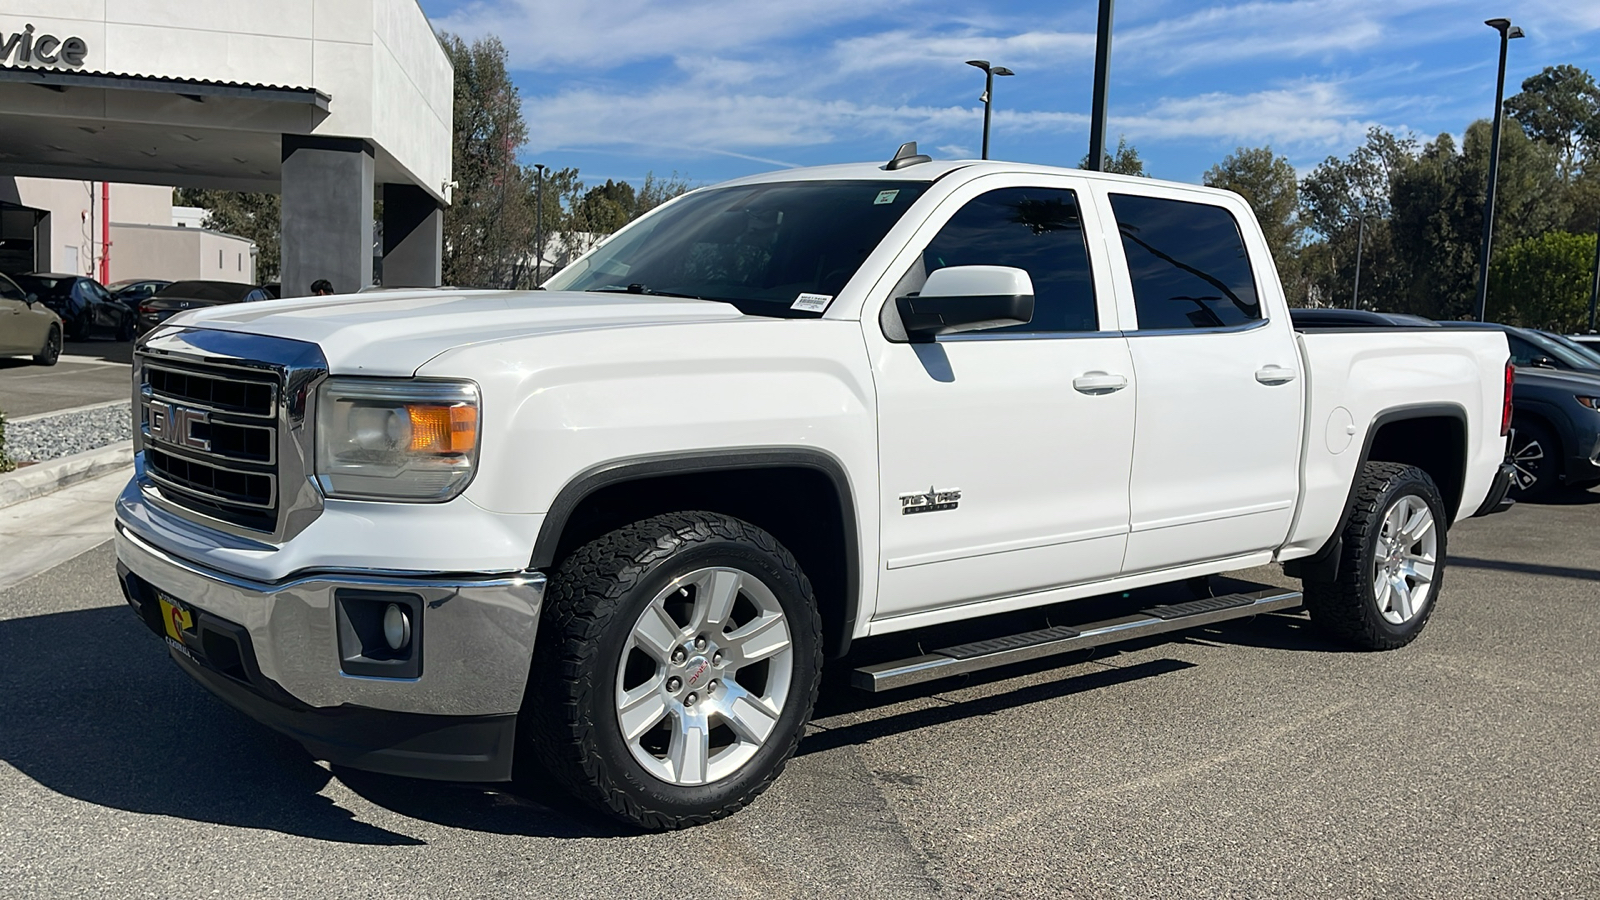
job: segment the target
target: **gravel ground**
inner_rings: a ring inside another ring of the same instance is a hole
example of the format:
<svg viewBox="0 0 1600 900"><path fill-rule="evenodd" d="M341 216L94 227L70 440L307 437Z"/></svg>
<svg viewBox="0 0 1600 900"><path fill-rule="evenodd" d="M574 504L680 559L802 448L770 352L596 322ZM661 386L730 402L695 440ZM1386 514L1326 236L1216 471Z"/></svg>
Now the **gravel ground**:
<svg viewBox="0 0 1600 900"><path fill-rule="evenodd" d="M102 408L47 417L19 423L7 421L5 429L5 447L9 456L17 462L30 461L40 462L59 458L131 439L131 402Z"/></svg>

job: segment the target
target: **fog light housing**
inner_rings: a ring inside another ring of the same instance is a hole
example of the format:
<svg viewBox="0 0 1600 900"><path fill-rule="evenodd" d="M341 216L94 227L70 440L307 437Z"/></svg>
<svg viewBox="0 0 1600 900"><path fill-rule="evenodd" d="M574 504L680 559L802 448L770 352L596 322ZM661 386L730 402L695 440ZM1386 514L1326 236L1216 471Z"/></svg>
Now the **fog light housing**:
<svg viewBox="0 0 1600 900"><path fill-rule="evenodd" d="M391 650L399 651L405 649L409 645L411 637L411 625L409 615L398 604L390 603L385 610L383 620L383 628L385 641Z"/></svg>
<svg viewBox="0 0 1600 900"><path fill-rule="evenodd" d="M422 597L409 593L352 589L337 589L335 599L340 667L344 674L353 676L414 679L420 677L422 669L423 619Z"/></svg>

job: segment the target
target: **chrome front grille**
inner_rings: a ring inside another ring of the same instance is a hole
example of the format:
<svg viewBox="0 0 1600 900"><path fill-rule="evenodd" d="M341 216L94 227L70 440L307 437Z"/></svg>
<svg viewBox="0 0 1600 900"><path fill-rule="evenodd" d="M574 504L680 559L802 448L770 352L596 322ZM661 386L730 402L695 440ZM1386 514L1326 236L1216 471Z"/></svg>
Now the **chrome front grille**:
<svg viewBox="0 0 1600 900"><path fill-rule="evenodd" d="M271 532L276 525L278 499L276 461L279 379L275 372L165 360L146 360L142 368L141 436L145 444L145 472L175 504L257 531Z"/></svg>
<svg viewBox="0 0 1600 900"><path fill-rule="evenodd" d="M188 329L156 332L139 348L135 361L136 443L142 452L141 481L146 498L167 511L243 536L282 540L293 536L321 512L321 498L309 476L313 468L310 425L316 385L327 373L319 348L302 342L233 333Z"/></svg>

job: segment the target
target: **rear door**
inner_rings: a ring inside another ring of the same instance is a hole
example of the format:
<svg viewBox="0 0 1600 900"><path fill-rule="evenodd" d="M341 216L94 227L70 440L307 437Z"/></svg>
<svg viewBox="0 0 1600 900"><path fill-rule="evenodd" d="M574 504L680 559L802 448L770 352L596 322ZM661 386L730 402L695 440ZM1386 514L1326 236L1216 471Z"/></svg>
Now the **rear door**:
<svg viewBox="0 0 1600 900"><path fill-rule="evenodd" d="M1131 574L1273 550L1287 538L1299 490L1303 374L1298 348L1268 249L1243 204L1211 193L1153 186L1125 192L1110 184L1102 197L1116 229L1110 242L1123 321L1137 323L1127 334L1138 390L1130 492L1130 531L1123 572Z"/></svg>
<svg viewBox="0 0 1600 900"><path fill-rule="evenodd" d="M1104 248L1097 217L1085 180L1069 177L1007 174L984 177L960 187L941 203L889 271L900 283L870 303L864 321L879 395L881 564L877 619L923 613L972 602L1116 576L1127 533L1129 461L1133 436L1134 388L1127 341L1119 334ZM933 269L965 265L998 265L1027 269L1034 284L1035 318L1028 325L941 337L930 343L908 343L894 336L893 298L917 291Z"/></svg>

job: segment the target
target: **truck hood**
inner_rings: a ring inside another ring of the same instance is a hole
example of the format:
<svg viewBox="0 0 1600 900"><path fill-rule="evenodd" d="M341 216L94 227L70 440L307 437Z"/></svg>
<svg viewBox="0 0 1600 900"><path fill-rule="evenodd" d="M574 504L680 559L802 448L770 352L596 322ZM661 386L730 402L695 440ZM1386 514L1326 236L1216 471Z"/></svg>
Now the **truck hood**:
<svg viewBox="0 0 1600 900"><path fill-rule="evenodd" d="M516 337L586 330L735 319L743 315L734 307L723 303L639 295L571 292L437 290L389 291L330 297L310 297L229 305L188 311L167 320L170 325L264 335L318 344L333 373L409 377L434 356L453 348Z"/></svg>

